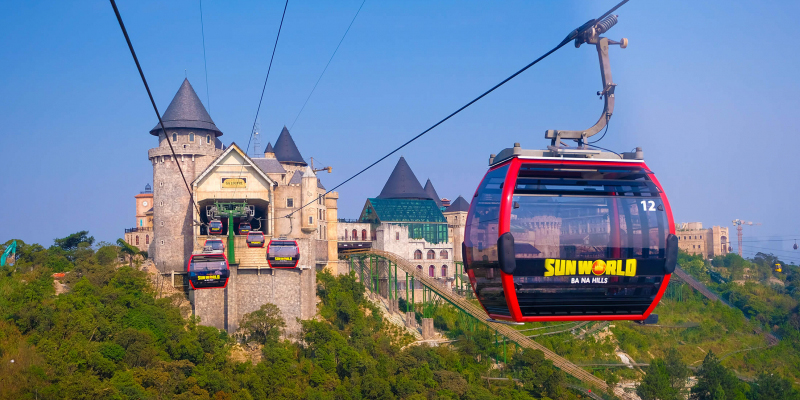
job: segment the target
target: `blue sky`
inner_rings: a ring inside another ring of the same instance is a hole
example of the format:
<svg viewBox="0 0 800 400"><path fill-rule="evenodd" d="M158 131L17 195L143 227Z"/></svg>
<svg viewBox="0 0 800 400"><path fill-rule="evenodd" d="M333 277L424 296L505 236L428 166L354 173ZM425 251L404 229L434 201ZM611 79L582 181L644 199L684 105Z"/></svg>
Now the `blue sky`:
<svg viewBox="0 0 800 400"><path fill-rule="evenodd" d="M763 224L745 228L747 240L800 238L797 173L800 80L796 74L800 44L788 34L800 9L800 2L655 1L633 0L619 10L620 23L607 34L611 39L630 38L628 49L611 48L612 70L617 87L617 108L603 146L622 152L641 145L649 166L656 172L672 202L675 220L727 226L735 217ZM108 1L44 2L0 2L0 135L5 163L0 242L12 237L48 245L53 239L86 228L99 240L113 241L134 223L134 196L153 178L146 151L157 143L148 132L157 122ZM334 167L332 174L320 175L327 187L335 185L470 100L558 43L569 31L611 7L617 1L387 2L368 0L292 133L304 157ZM203 1L209 88L206 96L199 4L196 0L165 2L119 0L118 5L162 113L187 75L224 135L223 141L246 145L284 2ZM520 141L527 148L543 148L545 129L581 129L595 122L603 106L594 94L601 86L594 48L569 45L402 151L422 184L429 177L442 197L470 196L486 169L488 155ZM283 125L291 124L361 1L290 1L260 117L264 143L275 140ZM397 155L340 189L340 217L356 217L367 197L377 196L396 161ZM771 248L788 261L800 261L800 251L791 250L792 241L746 242L745 255Z"/></svg>

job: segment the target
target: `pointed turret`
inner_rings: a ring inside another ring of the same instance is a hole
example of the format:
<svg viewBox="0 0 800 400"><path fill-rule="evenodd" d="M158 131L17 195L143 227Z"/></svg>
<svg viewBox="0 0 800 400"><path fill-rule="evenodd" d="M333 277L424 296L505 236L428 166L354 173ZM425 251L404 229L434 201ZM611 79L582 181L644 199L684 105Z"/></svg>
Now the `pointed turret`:
<svg viewBox="0 0 800 400"><path fill-rule="evenodd" d="M399 160L380 194L377 198L382 199L432 199L424 190L406 161L402 155Z"/></svg>
<svg viewBox="0 0 800 400"><path fill-rule="evenodd" d="M272 148L271 142L268 142L268 144L266 147L264 154L264 158L272 158L272 159L276 158L273 147Z"/></svg>
<svg viewBox="0 0 800 400"><path fill-rule="evenodd" d="M284 126L277 140L273 150L276 158L282 163L286 163L304 166L308 166L304 160L299 151L287 128Z"/></svg>
<svg viewBox="0 0 800 400"><path fill-rule="evenodd" d="M461 195L443 212L447 213L452 212L468 212L470 207L470 203L465 200Z"/></svg>
<svg viewBox="0 0 800 400"><path fill-rule="evenodd" d="M165 128L178 128L201 129L214 132L216 136L221 136L222 132L218 129L209 115L196 93L187 79L185 79L168 107L162 116L162 120ZM151 135L158 136L161 130L161 125L157 122L155 127L150 132Z"/></svg>
<svg viewBox="0 0 800 400"><path fill-rule="evenodd" d="M437 204L437 206L441 208L443 204L435 189L434 188L430 179L428 179L424 187L424 192L434 200Z"/></svg>

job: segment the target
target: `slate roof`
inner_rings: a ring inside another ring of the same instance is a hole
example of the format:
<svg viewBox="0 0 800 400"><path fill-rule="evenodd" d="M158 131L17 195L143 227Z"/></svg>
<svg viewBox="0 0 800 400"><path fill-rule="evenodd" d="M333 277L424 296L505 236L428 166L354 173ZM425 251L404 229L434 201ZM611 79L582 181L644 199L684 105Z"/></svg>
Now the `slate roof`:
<svg viewBox="0 0 800 400"><path fill-rule="evenodd" d="M281 162L290 162L305 166L307 165L300 153L287 128L284 126L278 138L274 147L274 153L277 159Z"/></svg>
<svg viewBox="0 0 800 400"><path fill-rule="evenodd" d="M273 158L252 158L253 162L265 173L285 173L286 171L277 159Z"/></svg>
<svg viewBox="0 0 800 400"><path fill-rule="evenodd" d="M405 159L401 156L389 178L383 188L377 199L432 199L424 190L411 169Z"/></svg>
<svg viewBox="0 0 800 400"><path fill-rule="evenodd" d="M274 153L274 150L271 144L271 142L268 142L268 144L265 149L264 153Z"/></svg>
<svg viewBox="0 0 800 400"><path fill-rule="evenodd" d="M294 184L298 184L298 185L302 183L302 180L303 172L298 170L294 173L289 182L290 185Z"/></svg>
<svg viewBox="0 0 800 400"><path fill-rule="evenodd" d="M442 207L443 205L441 200L432 184L431 180L429 179L428 179L424 187L424 192L427 194L436 202L437 206Z"/></svg>
<svg viewBox="0 0 800 400"><path fill-rule="evenodd" d="M470 203L465 200L461 195L443 212L468 212L470 207Z"/></svg>
<svg viewBox="0 0 800 400"><path fill-rule="evenodd" d="M180 128L201 129L213 131L217 137L223 134L216 126L189 82L186 78L162 116L162 120L165 128ZM157 122L155 127L150 132L151 135L157 136L161 130L161 125Z"/></svg>

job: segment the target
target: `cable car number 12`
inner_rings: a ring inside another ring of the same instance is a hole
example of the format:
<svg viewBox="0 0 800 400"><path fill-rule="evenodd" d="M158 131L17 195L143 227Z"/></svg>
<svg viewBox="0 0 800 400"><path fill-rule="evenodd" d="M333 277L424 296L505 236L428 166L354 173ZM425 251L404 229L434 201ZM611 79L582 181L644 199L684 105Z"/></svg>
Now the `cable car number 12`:
<svg viewBox="0 0 800 400"><path fill-rule="evenodd" d="M640 202L642 204L643 210L644 211L656 211L655 205L655 201L648 201L644 200Z"/></svg>

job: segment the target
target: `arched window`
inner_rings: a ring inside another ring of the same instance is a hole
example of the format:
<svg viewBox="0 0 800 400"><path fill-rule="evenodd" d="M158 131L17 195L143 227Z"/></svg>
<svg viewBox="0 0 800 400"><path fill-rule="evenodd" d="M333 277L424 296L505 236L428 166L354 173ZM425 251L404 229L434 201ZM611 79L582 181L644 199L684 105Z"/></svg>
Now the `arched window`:
<svg viewBox="0 0 800 400"><path fill-rule="evenodd" d="M149 235L150 234L146 235L145 241L146 242L144 243L149 245Z"/></svg>
<svg viewBox="0 0 800 400"><path fill-rule="evenodd" d="M210 135L207 135L206 140L207 138L207 144L211 142L211 138Z"/></svg>
<svg viewBox="0 0 800 400"><path fill-rule="evenodd" d="M427 253L427 259L431 260L434 259L435 259L435 251L433 250L429 250Z"/></svg>
<svg viewBox="0 0 800 400"><path fill-rule="evenodd" d="M173 133L172 137L172 141L175 142L177 141L177 134L175 133Z"/></svg>
<svg viewBox="0 0 800 400"><path fill-rule="evenodd" d="M432 265L430 265L429 268L429 275L430 277L434 277L435 275L435 267Z"/></svg>
<svg viewBox="0 0 800 400"><path fill-rule="evenodd" d="M362 241L366 241L367 239L367 231L364 229L363 228L361 233Z"/></svg>
<svg viewBox="0 0 800 400"><path fill-rule="evenodd" d="M417 268L421 273L423 267L421 266L423 265L418 265Z"/></svg>
<svg viewBox="0 0 800 400"><path fill-rule="evenodd" d="M448 252L445 250L441 250L440 254L440 258L443 259L448 259Z"/></svg>
<svg viewBox="0 0 800 400"><path fill-rule="evenodd" d="M448 276L447 273L447 266L445 265L443 265L441 269L441 275L444 279L445 278Z"/></svg>
<svg viewBox="0 0 800 400"><path fill-rule="evenodd" d="M139 243L139 237L137 234L135 237L135 243L138 247Z"/></svg>
<svg viewBox="0 0 800 400"><path fill-rule="evenodd" d="M421 250L416 250L414 253L414 259L418 259L416 260L422 259L422 254ZM419 266L420 269L423 267Z"/></svg>
<svg viewBox="0 0 800 400"><path fill-rule="evenodd" d="M189 140L190 142L194 142L195 138L195 136L193 132L190 132L189 136Z"/></svg>
<svg viewBox="0 0 800 400"><path fill-rule="evenodd" d="M353 229L352 232L352 240L356 241L357 239L358 241L358 233L356 229Z"/></svg>

